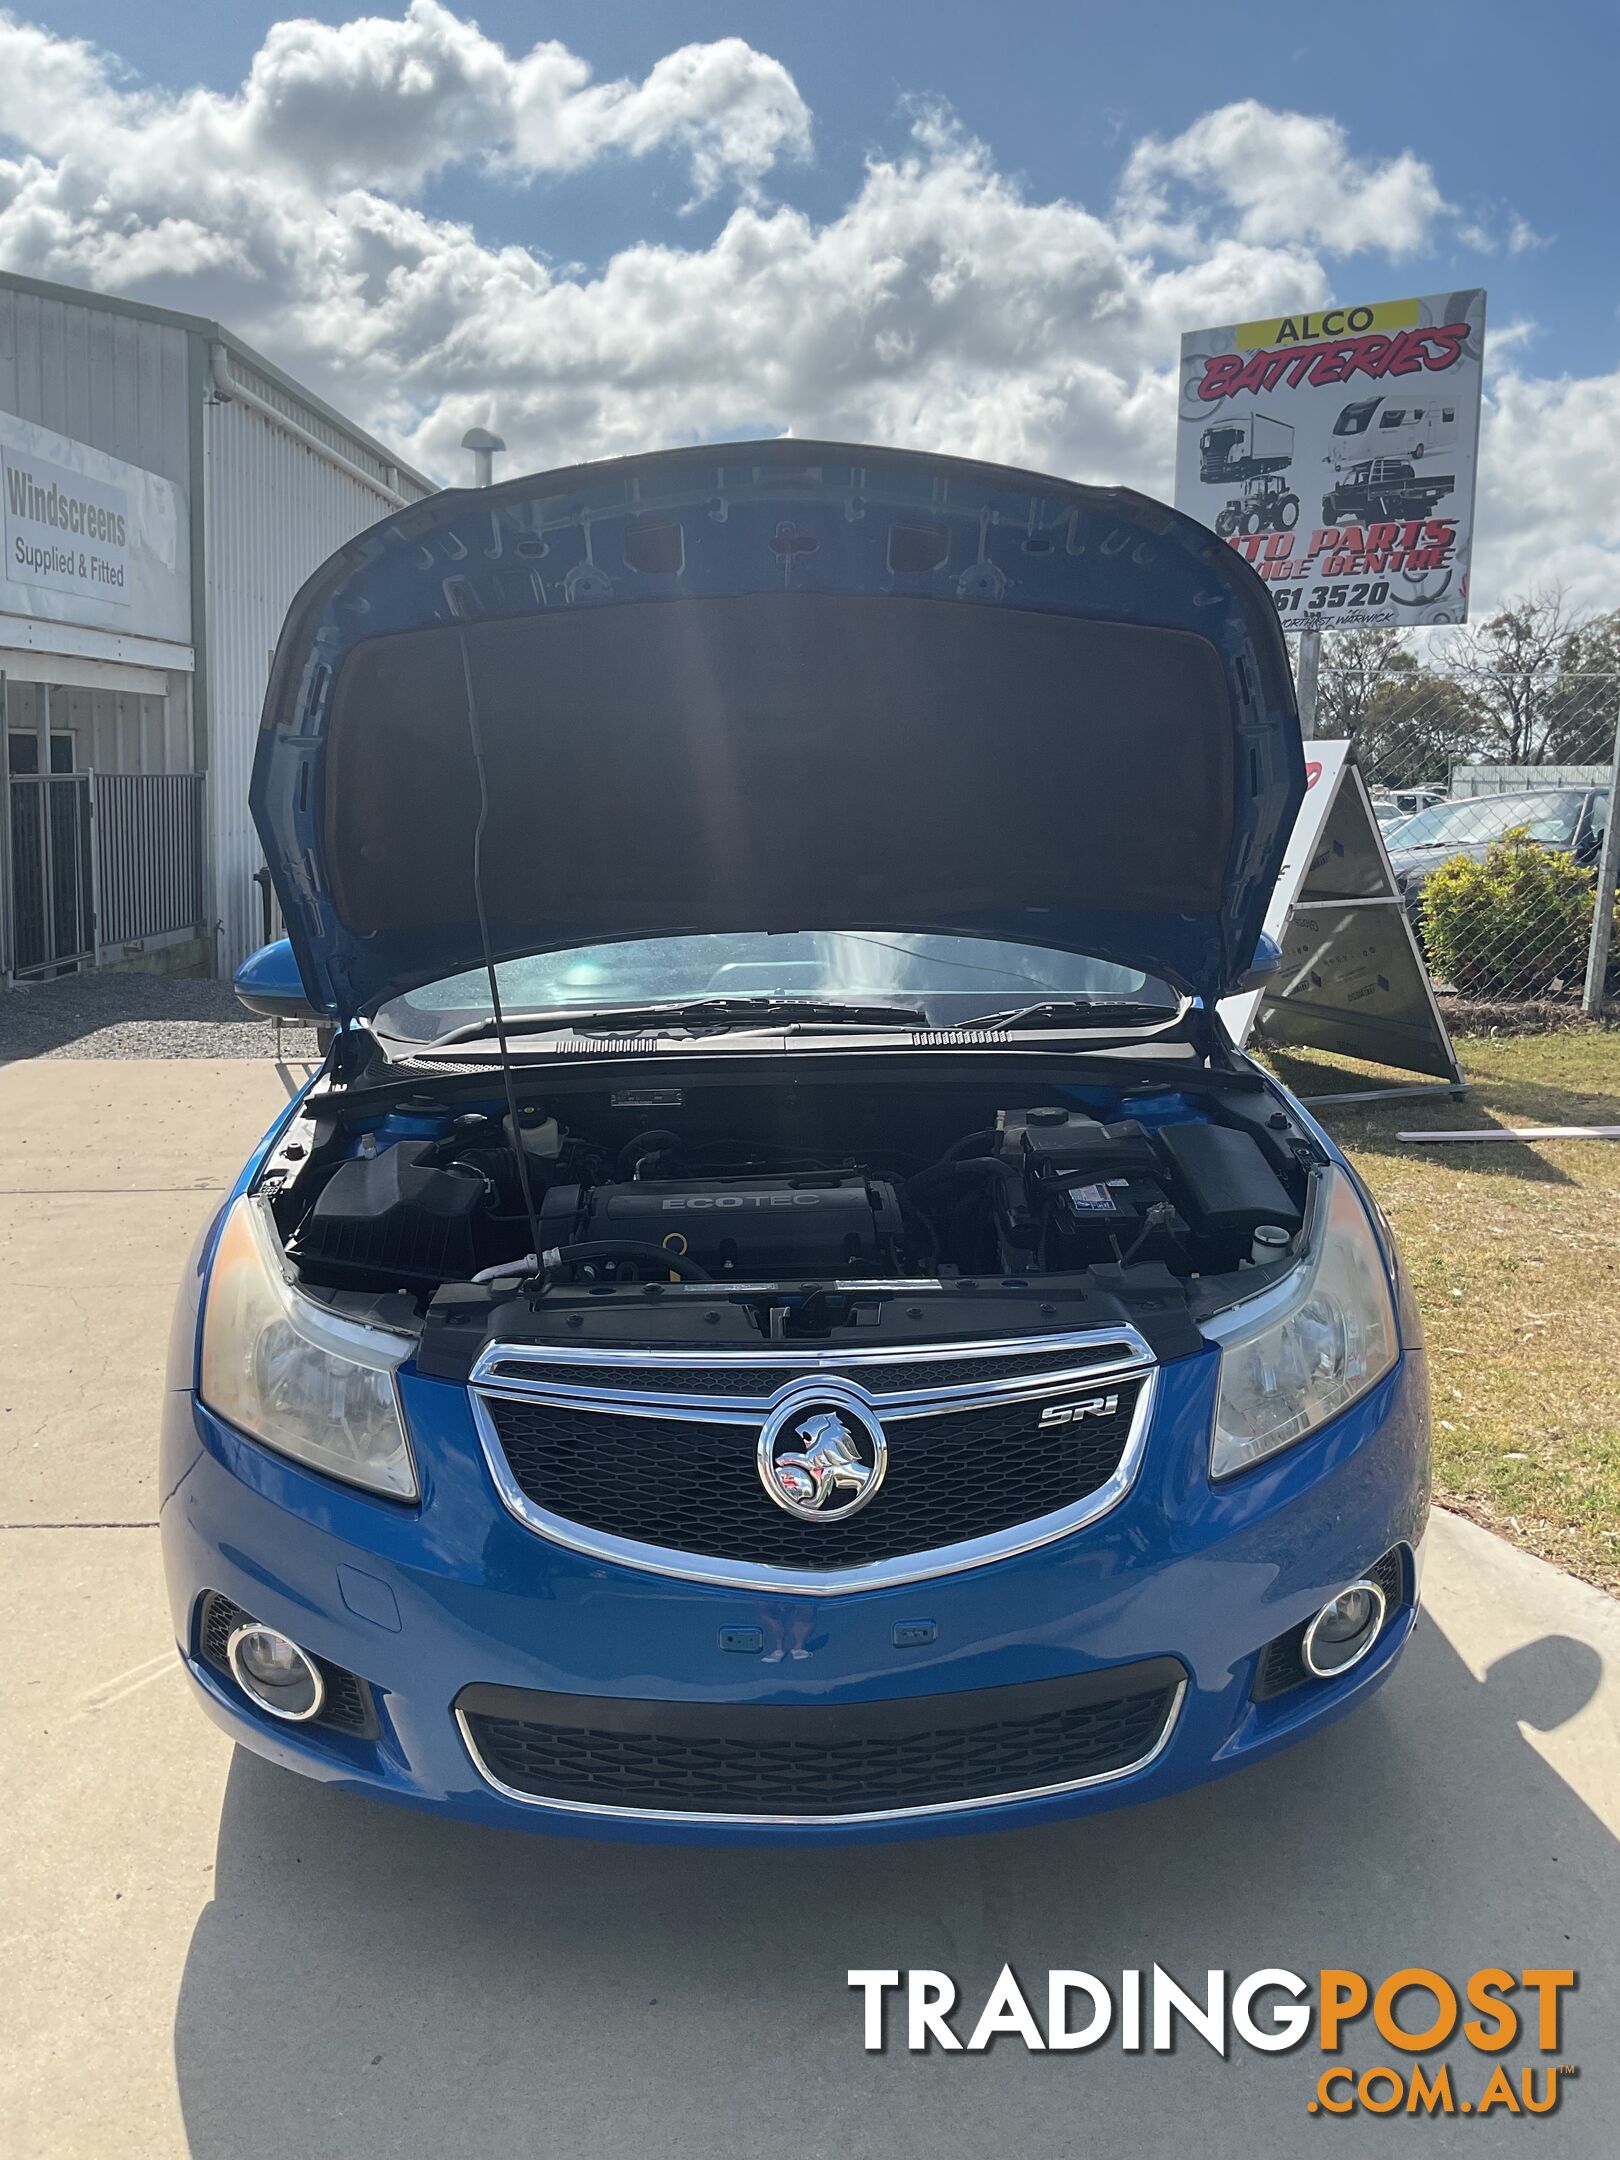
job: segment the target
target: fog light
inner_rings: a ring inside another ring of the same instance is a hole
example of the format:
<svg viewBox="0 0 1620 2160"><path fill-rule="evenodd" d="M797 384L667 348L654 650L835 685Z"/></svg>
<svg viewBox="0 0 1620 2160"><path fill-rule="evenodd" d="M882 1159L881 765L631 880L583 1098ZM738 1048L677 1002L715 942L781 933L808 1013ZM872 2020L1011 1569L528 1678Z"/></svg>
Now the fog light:
<svg viewBox="0 0 1620 2160"><path fill-rule="evenodd" d="M1368 1653L1379 1635L1387 1609L1384 1594L1376 1583L1366 1579L1348 1586L1320 1610L1306 1630L1300 1653L1308 1670L1318 1677L1334 1677L1350 1669Z"/></svg>
<svg viewBox="0 0 1620 2160"><path fill-rule="evenodd" d="M266 1625L251 1623L237 1628L228 1639L227 1659L231 1672L246 1694L271 1716L290 1722L303 1722L319 1714L324 1699L324 1683L316 1664L289 1638Z"/></svg>

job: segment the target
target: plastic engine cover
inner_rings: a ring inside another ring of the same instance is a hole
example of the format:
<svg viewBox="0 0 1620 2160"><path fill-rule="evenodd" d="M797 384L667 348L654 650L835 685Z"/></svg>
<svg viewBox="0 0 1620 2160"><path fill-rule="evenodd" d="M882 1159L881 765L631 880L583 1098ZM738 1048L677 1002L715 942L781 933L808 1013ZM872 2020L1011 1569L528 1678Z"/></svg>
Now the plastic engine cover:
<svg viewBox="0 0 1620 2160"><path fill-rule="evenodd" d="M578 1186L557 1187L547 1194L542 1212L543 1232L555 1242L624 1240L639 1244L668 1245L719 1277L729 1273L747 1279L790 1274L826 1275L887 1265L902 1221L892 1186L851 1174L723 1180L646 1180L597 1186L582 1195Z"/></svg>

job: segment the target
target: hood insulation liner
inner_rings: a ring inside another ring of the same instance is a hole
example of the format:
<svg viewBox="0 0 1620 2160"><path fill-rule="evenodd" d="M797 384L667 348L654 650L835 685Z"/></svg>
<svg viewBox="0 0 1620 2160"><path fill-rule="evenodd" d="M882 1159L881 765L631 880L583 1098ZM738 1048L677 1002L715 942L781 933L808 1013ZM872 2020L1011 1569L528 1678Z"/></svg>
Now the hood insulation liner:
<svg viewBox="0 0 1620 2160"><path fill-rule="evenodd" d="M485 843L486 899L498 946L542 918L553 942L685 931L927 927L995 912L999 930L1042 941L1049 912L1204 913L1218 910L1231 836L1231 714L1218 653L1188 633L920 599L776 593L571 611L537 619L429 628L361 644L338 677L328 740L325 849L337 913L358 934L426 929L468 915L479 784L470 751L461 642L465 637L493 800Z"/></svg>

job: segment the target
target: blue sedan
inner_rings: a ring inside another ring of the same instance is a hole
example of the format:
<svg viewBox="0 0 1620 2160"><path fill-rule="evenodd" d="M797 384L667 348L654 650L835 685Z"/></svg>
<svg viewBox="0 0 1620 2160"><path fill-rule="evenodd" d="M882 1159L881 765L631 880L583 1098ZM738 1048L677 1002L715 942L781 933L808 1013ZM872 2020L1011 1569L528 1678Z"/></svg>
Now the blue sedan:
<svg viewBox="0 0 1620 2160"><path fill-rule="evenodd" d="M1415 1623L1429 1490L1426 1360L1388 1225L1310 1114L1225 1036L1217 1004L1268 965L1261 920L1305 784L1299 730L1275 611L1251 570L1198 526L1145 498L942 457L780 442L665 453L436 497L353 542L296 599L276 655L252 799L289 935L238 978L257 1010L311 1012L333 1032L324 1068L263 1140L188 1269L177 1313L163 1436L163 1543L177 1641L203 1706L239 1741L302 1775L472 1820L607 1837L812 1844L1013 1826L1149 1798L1242 1766L1353 1709L1387 1679Z"/></svg>

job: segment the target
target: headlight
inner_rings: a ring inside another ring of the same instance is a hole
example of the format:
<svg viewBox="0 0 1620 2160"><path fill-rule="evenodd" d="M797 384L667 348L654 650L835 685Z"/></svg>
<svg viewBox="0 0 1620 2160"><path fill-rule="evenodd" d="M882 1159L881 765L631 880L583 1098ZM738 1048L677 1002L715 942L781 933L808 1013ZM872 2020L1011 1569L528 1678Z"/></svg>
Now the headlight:
<svg viewBox="0 0 1620 2160"><path fill-rule="evenodd" d="M1317 1194L1309 1250L1298 1272L1278 1287L1205 1323L1204 1333L1220 1344L1222 1352L1211 1466L1212 1477L1227 1477L1297 1441L1358 1398L1387 1373L1398 1355L1397 1327L1383 1261L1368 1215L1349 1178L1330 1167Z"/></svg>
<svg viewBox="0 0 1620 2160"><path fill-rule="evenodd" d="M394 1374L412 1346L409 1339L335 1316L301 1295L289 1280L264 1202L244 1195L233 1205L222 1229L209 1275L203 1323L200 1393L210 1409L254 1439L336 1478L396 1497L415 1498L418 1486L398 1403Z"/></svg>

